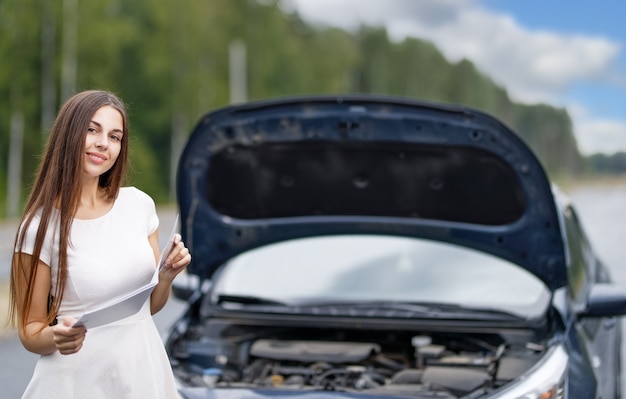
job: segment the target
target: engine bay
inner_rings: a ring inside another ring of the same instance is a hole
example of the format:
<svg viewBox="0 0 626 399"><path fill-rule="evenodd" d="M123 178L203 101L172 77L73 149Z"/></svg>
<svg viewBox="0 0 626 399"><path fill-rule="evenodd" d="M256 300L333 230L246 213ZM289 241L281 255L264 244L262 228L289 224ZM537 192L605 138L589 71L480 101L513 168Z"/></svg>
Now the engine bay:
<svg viewBox="0 0 626 399"><path fill-rule="evenodd" d="M546 348L531 331L508 331L504 333L474 333L432 331L426 332L382 330L293 328L264 327L213 322L188 327L179 335L173 334L168 344L168 350L175 374L182 382L196 387L295 390L314 390L368 393L402 397L473 398L485 395L519 377L540 360Z"/></svg>

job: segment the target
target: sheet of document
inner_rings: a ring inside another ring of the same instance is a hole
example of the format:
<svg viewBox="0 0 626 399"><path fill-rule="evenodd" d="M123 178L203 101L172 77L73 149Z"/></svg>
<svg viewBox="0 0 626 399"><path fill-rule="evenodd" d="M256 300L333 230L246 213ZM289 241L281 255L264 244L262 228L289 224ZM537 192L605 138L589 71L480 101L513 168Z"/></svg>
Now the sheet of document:
<svg viewBox="0 0 626 399"><path fill-rule="evenodd" d="M110 323L132 315L137 313L148 299L153 289L158 283L159 272L164 265L165 260L173 248L174 244L174 236L178 231L179 218L177 214L174 224L168 239L161 251L160 259L150 282L145 285L114 301L100 308L86 313L72 325L76 326L85 325L88 329Z"/></svg>

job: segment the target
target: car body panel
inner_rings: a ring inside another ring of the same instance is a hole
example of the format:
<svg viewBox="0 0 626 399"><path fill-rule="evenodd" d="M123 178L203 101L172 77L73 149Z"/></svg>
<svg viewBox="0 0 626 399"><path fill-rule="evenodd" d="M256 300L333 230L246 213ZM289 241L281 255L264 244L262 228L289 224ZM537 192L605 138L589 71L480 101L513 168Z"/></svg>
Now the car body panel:
<svg viewBox="0 0 626 399"><path fill-rule="evenodd" d="M183 238L194 257L187 277L197 285L173 291L188 301L187 309L170 331L165 344L184 398L290 397L361 398L564 397L589 398L620 397L621 316L626 312L626 291L613 283L607 269L589 243L568 198L551 184L539 161L517 134L492 116L465 107L374 95L330 95L281 98L225 107L204 115L190 137L179 162L177 188ZM442 246L442 251L429 258L427 249L406 250L418 241ZM300 244L326 240L336 246L303 251ZM368 243L354 248L347 244L352 236ZM412 242L401 251L396 251L398 241ZM520 308L518 298L528 299L527 308ZM539 287L534 303L531 287ZM493 265L482 257L494 255ZM507 303L502 291L515 300Z"/></svg>
<svg viewBox="0 0 626 399"><path fill-rule="evenodd" d="M179 163L177 193L181 210L182 232L195 259L188 272L209 279L218 267L233 256L253 248L287 239L319 235L350 234L384 234L431 239L467 246L508 259L536 274L552 291L567 284L566 256L551 186L541 164L519 137L502 123L486 114L463 107L422 102L410 99L359 95L284 98L231 106L206 114L195 128L184 150Z"/></svg>
<svg viewBox="0 0 626 399"><path fill-rule="evenodd" d="M239 399L243 398L250 399L256 399L279 398L283 397L305 399L316 399L320 398L327 399L344 399L349 398L360 399L386 399L386 397L377 395L367 394L361 394L339 393L330 391L326 392L314 391L304 391L298 392L288 391L282 392L274 390L263 390L241 389L236 388L224 390L218 390L206 388L185 388L182 392L184 399ZM402 399L402 397L396 396L397 399ZM407 399L411 399L411 396L406 396Z"/></svg>

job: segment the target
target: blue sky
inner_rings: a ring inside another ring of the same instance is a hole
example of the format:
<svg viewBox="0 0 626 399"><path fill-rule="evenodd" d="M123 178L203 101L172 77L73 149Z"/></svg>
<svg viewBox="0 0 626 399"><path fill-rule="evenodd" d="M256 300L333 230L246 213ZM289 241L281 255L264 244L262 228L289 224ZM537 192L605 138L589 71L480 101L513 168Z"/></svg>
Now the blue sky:
<svg viewBox="0 0 626 399"><path fill-rule="evenodd" d="M391 38L400 40L408 35L432 41L452 63L464 58L472 61L479 69L506 88L513 100L526 103L546 103L567 109L572 118L579 148L584 154L626 151L626 115L623 111L626 103L626 31L623 20L626 13L626 2L622 0L589 1L539 0L283 0L291 3L303 17L314 23L339 26L351 29L362 23L386 26Z"/></svg>
<svg viewBox="0 0 626 399"><path fill-rule="evenodd" d="M603 37L620 44L622 46L616 67L622 74L621 87L619 82L575 82L568 95L580 102L586 102L593 113L608 118L625 119L626 84L624 85L624 74L626 70L626 31L626 1L606 0L600 2L584 1L550 1L530 0L519 1L515 0L481 0L485 7L491 10L511 14L521 25L533 30L548 30L562 33Z"/></svg>

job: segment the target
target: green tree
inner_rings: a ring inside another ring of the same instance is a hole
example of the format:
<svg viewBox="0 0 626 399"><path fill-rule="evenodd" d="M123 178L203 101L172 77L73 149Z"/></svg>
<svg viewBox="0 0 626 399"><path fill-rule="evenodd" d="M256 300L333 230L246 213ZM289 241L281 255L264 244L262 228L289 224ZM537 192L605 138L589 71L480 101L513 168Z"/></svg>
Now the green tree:
<svg viewBox="0 0 626 399"><path fill-rule="evenodd" d="M515 130L535 151L551 175L579 174L585 165L576 145L571 121L566 111L543 104L525 105L513 103L505 90L475 68L469 60L449 63L432 43L413 37L394 43L382 27L361 26L356 33L308 24L295 12L285 13L277 0L88 0L0 0L0 56L6 62L0 63L0 215L6 215L10 157L16 162L16 153L22 155L20 181L30 183L53 113L70 91L98 88L117 92L128 105L131 128L132 173L129 182L149 192L159 203L173 200L174 174L181 148L194 126L205 112L231 103L229 49L238 42L245 50L245 97L250 100L287 95L358 92L406 96L447 103L459 103L477 108L498 117ZM21 151L10 150L12 132L21 131ZM19 190L22 199L28 187L25 183ZM616 158L607 163L619 164Z"/></svg>

